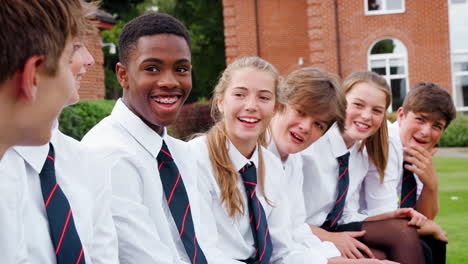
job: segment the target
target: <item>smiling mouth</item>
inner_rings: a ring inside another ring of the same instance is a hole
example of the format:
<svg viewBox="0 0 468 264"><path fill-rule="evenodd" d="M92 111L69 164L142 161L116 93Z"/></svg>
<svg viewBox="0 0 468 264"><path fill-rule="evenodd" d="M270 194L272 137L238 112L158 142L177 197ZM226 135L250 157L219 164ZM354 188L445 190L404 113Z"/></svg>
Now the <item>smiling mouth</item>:
<svg viewBox="0 0 468 264"><path fill-rule="evenodd" d="M257 123L261 120L254 118L245 118L239 117L238 119L239 121L251 124L253 124Z"/></svg>
<svg viewBox="0 0 468 264"><path fill-rule="evenodd" d="M358 122L354 122L355 125L360 128L367 129L371 126Z"/></svg>
<svg viewBox="0 0 468 264"><path fill-rule="evenodd" d="M427 142L425 141L420 140L414 137L413 136L414 141L419 144L427 144Z"/></svg>
<svg viewBox="0 0 468 264"><path fill-rule="evenodd" d="M150 98L154 100L154 101L160 104L173 104L178 101L181 96L177 95L174 96L154 96Z"/></svg>
<svg viewBox="0 0 468 264"><path fill-rule="evenodd" d="M303 141L304 143L304 139L296 133L292 132L290 132L290 134L293 138L302 143Z"/></svg>

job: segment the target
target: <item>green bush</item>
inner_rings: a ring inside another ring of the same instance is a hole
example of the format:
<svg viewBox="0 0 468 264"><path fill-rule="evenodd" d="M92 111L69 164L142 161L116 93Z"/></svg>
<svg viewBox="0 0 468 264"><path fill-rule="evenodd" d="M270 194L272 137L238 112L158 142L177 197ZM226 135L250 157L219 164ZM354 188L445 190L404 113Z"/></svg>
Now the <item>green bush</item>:
<svg viewBox="0 0 468 264"><path fill-rule="evenodd" d="M437 146L444 147L468 147L468 116L463 114L464 113L459 112L456 119L452 121L448 128L444 132Z"/></svg>
<svg viewBox="0 0 468 264"><path fill-rule="evenodd" d="M111 113L115 102L114 100L98 100L94 101L82 101L74 105L66 107L62 112L59 118L59 126L61 131L67 135L79 140L96 124Z"/></svg>

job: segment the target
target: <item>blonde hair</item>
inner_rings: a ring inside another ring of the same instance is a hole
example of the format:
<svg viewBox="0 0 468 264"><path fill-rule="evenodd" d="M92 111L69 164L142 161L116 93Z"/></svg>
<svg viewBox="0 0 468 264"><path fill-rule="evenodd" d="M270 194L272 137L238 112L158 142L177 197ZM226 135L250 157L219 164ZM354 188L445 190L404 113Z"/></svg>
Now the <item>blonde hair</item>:
<svg viewBox="0 0 468 264"><path fill-rule="evenodd" d="M216 123L207 133L207 143L210 160L219 186L221 191L221 200L225 203L229 217L233 217L238 214L244 214L245 210L243 201L243 197L240 191L237 187L239 176L229 156L226 141L228 138L223 117L217 106L218 101L223 97L226 90L231 81L234 72L240 69L249 68L270 74L274 80L275 99L276 105L281 97L278 93L279 76L275 68L268 62L258 57L243 57L237 59L228 66L222 74L214 90L212 101L212 105L211 114ZM258 154L257 175L261 193L265 194L264 189L264 166L263 155L261 146L266 144L266 131L261 133L257 142ZM270 203L268 199L265 195L266 201Z"/></svg>
<svg viewBox="0 0 468 264"><path fill-rule="evenodd" d="M340 130L344 132L344 126L346 111L346 100L341 85L339 77L335 75L313 67L305 67L291 72L286 78L281 86L282 92L288 105L297 107L303 111L308 115L313 115L327 113L329 122L327 129L334 122L336 122Z"/></svg>
<svg viewBox="0 0 468 264"><path fill-rule="evenodd" d="M376 133L365 139L361 142L360 151L366 146L370 161L373 162L379 174L381 183L383 183L385 170L388 160L388 131L386 117L386 111L384 111L384 115L381 126L376 132ZM344 81L343 86L345 94L349 92L356 84L365 82L371 84L379 90L383 92L386 96L385 107L387 109L391 102L391 90L385 79L376 73L367 71L358 71L349 75Z"/></svg>

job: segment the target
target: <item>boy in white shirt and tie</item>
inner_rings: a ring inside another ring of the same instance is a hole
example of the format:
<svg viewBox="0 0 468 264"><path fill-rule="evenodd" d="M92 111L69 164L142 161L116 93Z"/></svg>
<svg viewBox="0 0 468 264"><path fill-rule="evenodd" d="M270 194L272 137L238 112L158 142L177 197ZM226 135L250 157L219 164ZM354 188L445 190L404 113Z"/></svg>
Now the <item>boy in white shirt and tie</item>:
<svg viewBox="0 0 468 264"><path fill-rule="evenodd" d="M192 88L190 39L187 30L178 20L166 14L152 13L135 18L124 27L119 38L119 62L116 66L116 73L120 84L123 88L123 97L118 100L111 114L90 130L83 140L86 145L96 147L101 154L102 164L111 169L113 199L112 209L119 240L119 258L122 263L205 263L227 263L207 240L216 235L208 233L202 229L209 226L210 219L200 220L210 214L209 209L204 209L200 199L195 165L185 143L167 135L166 127L175 121Z"/></svg>

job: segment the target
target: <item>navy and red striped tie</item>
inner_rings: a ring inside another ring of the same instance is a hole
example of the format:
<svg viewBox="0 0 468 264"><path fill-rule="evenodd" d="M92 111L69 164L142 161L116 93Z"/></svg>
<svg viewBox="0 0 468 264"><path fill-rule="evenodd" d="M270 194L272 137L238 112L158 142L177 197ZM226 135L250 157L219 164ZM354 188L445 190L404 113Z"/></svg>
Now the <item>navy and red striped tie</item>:
<svg viewBox="0 0 468 264"><path fill-rule="evenodd" d="M157 157L159 173L167 201L169 207L174 221L179 231L179 235L182 241L187 254L192 264L202 264L207 263L205 256L198 243L195 232L190 208L190 204L184 184L179 171L165 142L163 141L162 147Z"/></svg>
<svg viewBox="0 0 468 264"><path fill-rule="evenodd" d="M56 180L55 167L55 158L53 145L50 142L49 147L49 152L44 165L40 173L40 180L42 192L49 223L51 240L52 240L54 246L57 264L68 264L72 263L79 264L85 264L84 254L82 245L74 223L72 211L69 203L65 195Z"/></svg>
<svg viewBox="0 0 468 264"><path fill-rule="evenodd" d="M257 177L257 171L255 165L252 163L247 164L239 171L242 177L248 199L248 203L250 218L250 224L256 248L256 252L255 263L266 264L270 262L273 248L265 213L261 204L256 195Z"/></svg>
<svg viewBox="0 0 468 264"><path fill-rule="evenodd" d="M332 211L328 214L326 219L321 228L328 230L332 230L336 229L337 223L341 217L345 206L346 198L349 187L349 172L348 174L349 158L350 155L349 152L337 158L339 164L338 185L338 194Z"/></svg>
<svg viewBox="0 0 468 264"><path fill-rule="evenodd" d="M400 207L403 208L414 208L416 204L417 196L417 185L415 177L413 173L405 168L404 166L407 165L413 165L410 163L405 161L403 164L403 175L401 192L401 196Z"/></svg>

